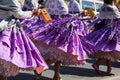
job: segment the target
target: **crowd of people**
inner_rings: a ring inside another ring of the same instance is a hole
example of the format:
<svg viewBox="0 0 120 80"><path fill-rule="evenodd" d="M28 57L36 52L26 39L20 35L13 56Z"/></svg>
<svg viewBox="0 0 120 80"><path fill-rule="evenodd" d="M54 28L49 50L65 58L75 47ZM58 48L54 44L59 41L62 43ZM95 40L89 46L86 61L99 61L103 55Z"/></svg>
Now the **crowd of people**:
<svg viewBox="0 0 120 80"><path fill-rule="evenodd" d="M100 10L99 15L95 16L91 15L86 9L86 11L82 11L81 12L79 3L75 0L70 0L68 5L66 4L64 0L9 0L1 0L0 3L0 59L0 72L1 78L2 80L6 80L11 76L15 76L20 73L18 72L21 70L30 71L34 71L36 76L36 80L40 80L40 76L43 71L49 69L49 66L54 63L55 65L55 73L53 79L54 80L59 80L61 79L59 71L60 65L80 65L85 66L86 62L86 55L90 58L95 59L96 61L92 66L95 70L100 76L102 74L99 68L103 61L105 61L107 65L107 71L105 71L109 74L111 73L112 67L111 63L114 62L119 61L120 57L120 27L120 22L119 17L120 19L119 5L115 3L117 2L118 4L117 0L102 0L105 2L104 3ZM87 19L91 23L86 23ZM91 31L89 31L90 27L93 27ZM48 22L44 20L49 20L49 22ZM89 26L89 24L92 24L92 26Z"/></svg>

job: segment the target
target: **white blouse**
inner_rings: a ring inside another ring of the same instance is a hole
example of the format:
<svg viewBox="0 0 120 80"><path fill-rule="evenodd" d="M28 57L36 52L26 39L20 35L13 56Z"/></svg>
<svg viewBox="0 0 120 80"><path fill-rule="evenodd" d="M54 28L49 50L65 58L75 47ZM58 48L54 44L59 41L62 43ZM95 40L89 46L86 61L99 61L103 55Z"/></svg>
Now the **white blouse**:
<svg viewBox="0 0 120 80"><path fill-rule="evenodd" d="M19 18L27 18L32 16L32 12L30 11L22 11L22 7L20 3L19 4L18 0L0 0L0 19L3 19L13 15L14 17Z"/></svg>
<svg viewBox="0 0 120 80"><path fill-rule="evenodd" d="M106 4L105 4L101 7L100 11L99 18L106 19L113 19L120 18L120 13L117 7L115 6L110 5Z"/></svg>
<svg viewBox="0 0 120 80"><path fill-rule="evenodd" d="M66 3L65 4L64 0L47 0L46 3L46 7L48 12L52 15L64 15L68 14L68 7Z"/></svg>
<svg viewBox="0 0 120 80"><path fill-rule="evenodd" d="M69 12L72 13L79 13L80 11L80 7L79 3L75 0L70 0L70 2L68 6Z"/></svg>

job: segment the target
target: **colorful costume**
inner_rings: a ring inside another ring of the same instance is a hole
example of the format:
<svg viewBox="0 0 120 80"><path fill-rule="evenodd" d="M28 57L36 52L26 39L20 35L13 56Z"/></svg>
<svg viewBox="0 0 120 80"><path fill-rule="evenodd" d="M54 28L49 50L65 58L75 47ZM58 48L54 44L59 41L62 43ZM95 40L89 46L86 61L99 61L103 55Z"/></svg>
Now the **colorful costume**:
<svg viewBox="0 0 120 80"><path fill-rule="evenodd" d="M4 76L14 76L18 74L19 72L19 70L27 70L29 71L34 70L38 67L42 67L42 71L48 68L48 67L44 61L45 60L41 57L40 53L33 43L29 38L24 32L22 28L18 19L19 18L23 18L21 19L27 18L32 16L32 15L31 11L22 11L21 8L21 4L17 1L19 0L3 0L1 1L0 2L0 18L2 21L0 23L0 50L0 74Z"/></svg>
<svg viewBox="0 0 120 80"><path fill-rule="evenodd" d="M70 65L85 64L85 53L82 47L81 41L80 37L85 36L87 32L86 25L85 26L84 21L81 20L76 17L68 16L65 14L68 14L68 9L64 1L62 0L46 0L49 2L46 2L46 7L48 11L51 15L55 16L58 15L58 17L57 17L53 19L53 21L47 24L43 25L37 25L37 27L34 27L33 25L29 28L31 31L30 35L31 34L34 36L32 37L36 40L33 40L34 42L41 52L45 60L54 60L59 61L63 64L66 65ZM59 16L63 16L62 15L66 17L59 17ZM28 31L29 33L29 30Z"/></svg>
<svg viewBox="0 0 120 80"><path fill-rule="evenodd" d="M97 29L93 31L84 38L83 44L85 49L88 53L89 56L93 58L102 58L113 61L116 61L120 59L120 36L119 32L120 34L119 28L120 30L120 22L119 17L120 19L120 14L116 6L112 6L107 4L104 4L101 9L100 12L99 18L103 21L98 24L100 28L100 25L102 28ZM103 25L102 26L101 24L105 24Z"/></svg>

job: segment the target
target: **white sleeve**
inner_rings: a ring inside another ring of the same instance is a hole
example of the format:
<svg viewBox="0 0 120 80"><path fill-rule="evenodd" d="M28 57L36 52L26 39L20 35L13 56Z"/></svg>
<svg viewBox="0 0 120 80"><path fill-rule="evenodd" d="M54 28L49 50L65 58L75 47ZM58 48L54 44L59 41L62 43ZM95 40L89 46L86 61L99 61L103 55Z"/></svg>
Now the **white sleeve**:
<svg viewBox="0 0 120 80"><path fill-rule="evenodd" d="M28 18L32 16L32 12L30 11L26 11L18 10L20 11L18 11L13 12L12 10L11 15L12 13L14 17L21 19Z"/></svg>
<svg viewBox="0 0 120 80"><path fill-rule="evenodd" d="M17 1L19 0L15 1L17 0L14 0L13 3L15 7L16 8L12 11L11 12L14 17L22 19L20 18L28 18L32 16L32 11L22 11L22 9L21 4Z"/></svg>
<svg viewBox="0 0 120 80"><path fill-rule="evenodd" d="M113 19L120 18L120 12L119 12L117 7L115 6L107 5L105 5L101 8L99 16L100 18Z"/></svg>
<svg viewBox="0 0 120 80"><path fill-rule="evenodd" d="M117 7L115 6L113 6L113 16L114 14L116 18L120 18L120 13Z"/></svg>
<svg viewBox="0 0 120 80"><path fill-rule="evenodd" d="M2 0L0 3L1 7L5 8L6 10L10 12L10 14L17 18L27 18L32 16L32 11L22 11L22 9L21 4L17 1L19 0Z"/></svg>

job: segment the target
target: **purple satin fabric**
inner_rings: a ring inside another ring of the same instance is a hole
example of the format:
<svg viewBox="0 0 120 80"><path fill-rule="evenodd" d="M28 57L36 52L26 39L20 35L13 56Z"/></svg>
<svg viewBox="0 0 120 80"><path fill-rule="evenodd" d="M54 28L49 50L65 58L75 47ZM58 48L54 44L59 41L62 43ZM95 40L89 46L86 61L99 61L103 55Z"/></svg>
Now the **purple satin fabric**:
<svg viewBox="0 0 120 80"><path fill-rule="evenodd" d="M7 28L1 32L0 33L0 62L2 59L2 61L4 60L5 61L3 65L2 67L1 62L0 63L1 67L0 68L3 69L5 68L4 64L5 64L7 68L11 68L9 69L13 70L12 68L8 67L9 65L9 64L7 65L7 63L11 63L12 64L17 67L18 67L18 70L22 69L27 70L32 69L30 70L35 70L36 67L42 66L43 68L43 70L48 69L48 67L44 60L40 54L39 50L37 49L33 43L26 34L22 28L23 27L16 27L19 25L10 25L12 26L8 26L8 28ZM9 73L9 75L5 75L6 76L10 76L14 74L14 73L11 72L11 73L8 72L10 71L6 72L7 73ZM4 75L2 72L0 74L3 74ZM5 70L3 71L5 72Z"/></svg>
<svg viewBox="0 0 120 80"><path fill-rule="evenodd" d="M88 32L86 25L84 22L85 21L76 17L71 17L73 16L69 17L65 16L62 18L57 18L56 20L56 17L52 20L53 21L47 24L43 24L45 23L39 25L40 22L39 20L39 23L36 23L28 28L27 29L26 33L31 34L33 35L34 39L38 41L42 41L49 45L50 46L54 45L57 46L58 49L62 50L67 53L65 54L71 55L71 54L68 53L72 53L72 55L77 55L77 59L78 61L83 60L85 60L85 51L84 51L81 43L81 39L80 39L81 37L86 35ZM46 54L49 55L49 54L50 53Z"/></svg>

